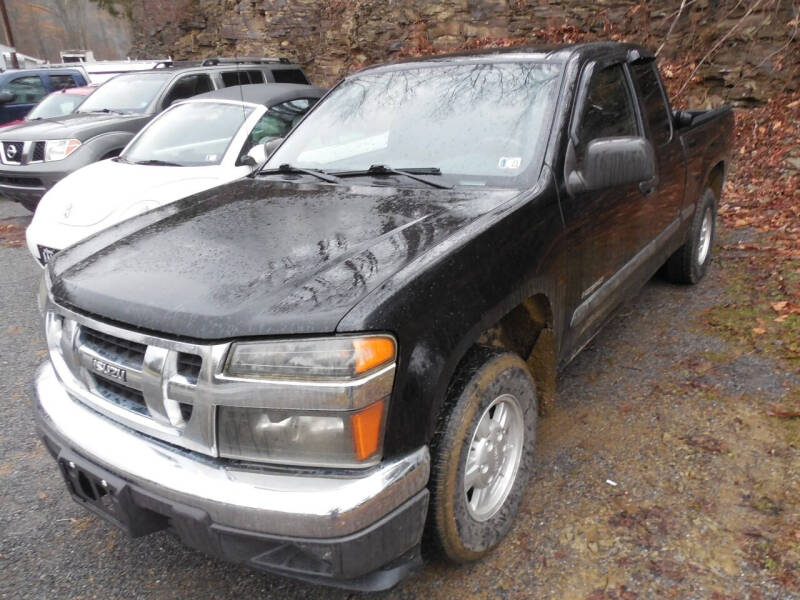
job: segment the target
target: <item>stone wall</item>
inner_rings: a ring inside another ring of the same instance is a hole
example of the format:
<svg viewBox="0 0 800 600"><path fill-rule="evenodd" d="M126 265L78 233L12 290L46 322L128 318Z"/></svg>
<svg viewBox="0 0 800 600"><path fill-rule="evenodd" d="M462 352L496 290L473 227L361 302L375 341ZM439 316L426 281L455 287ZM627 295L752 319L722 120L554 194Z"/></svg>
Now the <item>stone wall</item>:
<svg viewBox="0 0 800 600"><path fill-rule="evenodd" d="M134 51L141 56L171 55L177 59L216 56L285 56L302 64L316 83L328 86L355 67L416 54L454 50L485 45L527 44L609 38L640 42L656 49L666 40L661 55L666 60L676 88L692 72L697 61L721 41L708 59L702 63L689 87L694 104L714 105L725 101L743 104L762 102L777 91L792 91L798 88L800 52L793 36L798 27L792 0L694 0L680 13L681 0L651 2L620 0L443 0L436 2L414 0L138 0L133 7Z"/></svg>

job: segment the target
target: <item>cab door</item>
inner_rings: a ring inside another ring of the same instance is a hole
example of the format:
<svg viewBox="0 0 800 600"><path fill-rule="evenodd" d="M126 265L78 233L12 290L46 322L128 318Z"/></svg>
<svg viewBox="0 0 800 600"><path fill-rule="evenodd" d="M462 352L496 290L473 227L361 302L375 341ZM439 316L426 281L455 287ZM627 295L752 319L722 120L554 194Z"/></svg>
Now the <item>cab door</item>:
<svg viewBox="0 0 800 600"><path fill-rule="evenodd" d="M566 287L567 304L565 336L565 348L573 354L599 329L604 317L620 300L614 277L635 256L642 246L640 213L643 200L648 190L639 183L626 183L597 190L566 193L561 200L566 228ZM571 120L564 176L566 182L571 173L580 171L588 144L593 141L607 138L643 136L643 130L630 78L623 62L589 63L582 72Z"/></svg>
<svg viewBox="0 0 800 600"><path fill-rule="evenodd" d="M677 229L685 192L686 173L683 149L680 139L674 134L671 110L653 59L644 59L633 63L629 66L632 78L638 90L641 111L647 134L654 147L658 177L651 193L643 204L640 220L645 241L654 241L666 251L666 242L673 232ZM663 261L668 257L662 255Z"/></svg>

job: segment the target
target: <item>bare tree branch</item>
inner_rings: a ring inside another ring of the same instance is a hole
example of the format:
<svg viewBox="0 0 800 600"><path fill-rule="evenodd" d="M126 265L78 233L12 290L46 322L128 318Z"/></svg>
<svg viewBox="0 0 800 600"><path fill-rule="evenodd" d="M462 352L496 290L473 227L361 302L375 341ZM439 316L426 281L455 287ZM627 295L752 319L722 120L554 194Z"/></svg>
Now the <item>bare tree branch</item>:
<svg viewBox="0 0 800 600"><path fill-rule="evenodd" d="M719 39L697 64L676 94L673 95L673 99L680 95L688 85L700 67L719 47L741 24L757 7L761 4L762 0L757 0L733 26L726 34Z"/></svg>
<svg viewBox="0 0 800 600"><path fill-rule="evenodd" d="M661 44L655 53L657 57L670 37L686 5L687 0L682 0L679 8L676 15L669 28L666 34L664 39Z"/></svg>

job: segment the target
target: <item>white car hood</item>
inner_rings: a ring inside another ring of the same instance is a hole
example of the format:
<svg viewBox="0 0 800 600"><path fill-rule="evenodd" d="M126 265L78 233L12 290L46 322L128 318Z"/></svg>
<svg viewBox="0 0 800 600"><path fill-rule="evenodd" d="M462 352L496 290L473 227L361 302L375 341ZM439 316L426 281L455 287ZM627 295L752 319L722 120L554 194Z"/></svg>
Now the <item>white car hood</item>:
<svg viewBox="0 0 800 600"><path fill-rule="evenodd" d="M86 166L63 179L46 194L37 208L37 217L46 217L48 221L74 227L89 227L100 223L116 212L115 222L175 200L209 188L230 179L235 169L218 166L182 167L139 165L107 160Z"/></svg>

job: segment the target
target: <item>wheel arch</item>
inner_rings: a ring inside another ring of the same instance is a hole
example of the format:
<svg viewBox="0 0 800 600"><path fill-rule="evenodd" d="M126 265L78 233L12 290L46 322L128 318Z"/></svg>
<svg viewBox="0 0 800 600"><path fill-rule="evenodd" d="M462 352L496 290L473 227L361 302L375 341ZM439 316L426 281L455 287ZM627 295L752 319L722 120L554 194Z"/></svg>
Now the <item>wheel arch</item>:
<svg viewBox="0 0 800 600"><path fill-rule="evenodd" d="M433 425L439 422L447 408L446 400L455 376L475 346L487 346L506 350L518 354L527 364L535 383L540 414L546 414L555 400L557 367L557 339L554 327L554 306L550 294L539 290L501 312L500 317L488 318L488 324L481 324L464 336L451 356L450 367L442 370L440 379L443 383L438 387L443 391L438 396Z"/></svg>

